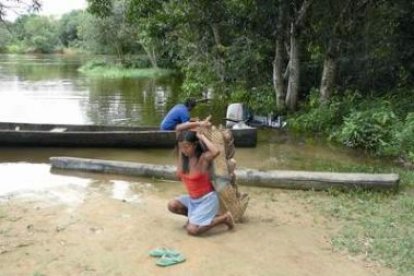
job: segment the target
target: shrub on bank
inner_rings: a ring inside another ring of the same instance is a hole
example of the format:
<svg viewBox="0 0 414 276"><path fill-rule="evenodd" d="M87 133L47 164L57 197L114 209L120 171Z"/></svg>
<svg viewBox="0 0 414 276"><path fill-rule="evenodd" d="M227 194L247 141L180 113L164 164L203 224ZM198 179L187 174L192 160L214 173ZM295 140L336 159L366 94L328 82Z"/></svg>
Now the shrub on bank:
<svg viewBox="0 0 414 276"><path fill-rule="evenodd" d="M325 135L331 140L345 145L349 147L363 149L369 152L382 156L399 156L414 162L414 117L413 113L408 113L409 105L403 105L411 102L411 93L405 93L405 100L400 97L376 98L361 98L357 92L353 93L346 93L347 96L337 97L333 97L331 101L324 105L319 105L318 91L314 90L305 105L303 111L293 116L289 121L290 128L296 131L318 133Z"/></svg>
<svg viewBox="0 0 414 276"><path fill-rule="evenodd" d="M78 70L87 75L95 77L121 78L148 78L161 77L169 75L173 73L171 70L154 68L141 68L143 69L135 68L126 68L119 64L115 64L101 59L97 59L87 63Z"/></svg>

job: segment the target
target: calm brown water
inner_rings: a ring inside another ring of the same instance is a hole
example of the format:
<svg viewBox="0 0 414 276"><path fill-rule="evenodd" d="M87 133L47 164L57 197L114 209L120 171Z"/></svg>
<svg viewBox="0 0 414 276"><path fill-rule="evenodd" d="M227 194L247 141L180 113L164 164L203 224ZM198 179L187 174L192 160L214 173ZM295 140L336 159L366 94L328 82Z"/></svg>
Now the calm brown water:
<svg viewBox="0 0 414 276"><path fill-rule="evenodd" d="M89 59L80 57L0 55L0 121L7 122L130 125L157 125L168 109L177 102L179 90L179 82L174 79L153 80L88 78L76 70ZM12 193L47 190L51 187L74 185L75 191L88 183L85 179L67 175L57 175L49 173L48 157L53 156L69 156L120 160L164 164L174 164L175 158L172 150L103 149L79 148L20 148L0 147L0 173L2 180L0 186L0 198ZM357 152L302 138L296 138L284 132L268 130L259 132L259 145L252 149L237 149L236 158L240 167L246 167L264 169L315 170L357 170L361 166L385 166L381 161ZM194 115L202 117L212 113L217 123L224 117L225 107L217 101L197 107Z"/></svg>

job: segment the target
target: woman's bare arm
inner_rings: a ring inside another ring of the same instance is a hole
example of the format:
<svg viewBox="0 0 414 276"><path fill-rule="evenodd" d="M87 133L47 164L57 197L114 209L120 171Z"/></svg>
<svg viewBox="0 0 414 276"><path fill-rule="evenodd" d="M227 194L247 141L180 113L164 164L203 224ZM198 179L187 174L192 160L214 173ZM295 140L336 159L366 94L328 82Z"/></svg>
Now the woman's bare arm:
<svg viewBox="0 0 414 276"><path fill-rule="evenodd" d="M212 143L205 135L200 132L197 132L197 136L201 144L202 143L206 147L206 151L207 152L203 153L203 158L208 162L213 160L220 154L220 150L217 147L217 146Z"/></svg>
<svg viewBox="0 0 414 276"><path fill-rule="evenodd" d="M177 125L175 129L178 133L179 132L195 128L201 126L201 121L196 121L198 122L188 122L182 123Z"/></svg>
<svg viewBox="0 0 414 276"><path fill-rule="evenodd" d="M191 129L198 127L209 127L211 126L211 122L209 121L211 117L212 116L208 116L205 120L192 122L191 121L183 123L177 125L175 129L178 132L183 131Z"/></svg>

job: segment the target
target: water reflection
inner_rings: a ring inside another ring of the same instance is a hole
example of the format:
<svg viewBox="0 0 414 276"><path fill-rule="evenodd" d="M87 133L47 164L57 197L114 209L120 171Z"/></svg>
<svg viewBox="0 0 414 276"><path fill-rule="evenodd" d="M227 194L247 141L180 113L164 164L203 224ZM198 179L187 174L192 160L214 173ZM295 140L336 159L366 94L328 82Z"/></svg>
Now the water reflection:
<svg viewBox="0 0 414 276"><path fill-rule="evenodd" d="M135 126L146 125L157 126L170 106L175 103L179 91L179 80L175 78L153 79L133 79L129 78L121 79L87 78L76 70L89 59L85 57L71 57L51 55L28 56L20 55L0 55L0 121L39 123L96 124L125 125Z"/></svg>
<svg viewBox="0 0 414 276"><path fill-rule="evenodd" d="M92 79L89 83L89 100L82 102L82 108L91 122L95 124L127 125L132 126L157 126L166 112L166 98L172 97L173 93L177 93L178 89L178 83L173 79L169 79L153 80L149 79L145 80L123 79L119 80L101 79Z"/></svg>
<svg viewBox="0 0 414 276"><path fill-rule="evenodd" d="M0 203L4 202L12 198L25 199L44 202L50 204L63 204L75 207L83 203L89 194L96 192L104 194L108 197L130 203L141 203L141 199L142 193L153 189L153 185L147 182L139 182L129 179L128 180L116 179L112 176L104 175L97 177L93 174L61 173L51 173L49 164L33 164L19 162L21 163L0 163L0 175L3 177L0 185Z"/></svg>
<svg viewBox="0 0 414 276"><path fill-rule="evenodd" d="M46 164L11 163L10 163L2 163L0 166L0 175L3 177L0 185L0 201L4 201L12 197L15 198L28 198L75 205L82 203L84 198L86 188L90 180L74 177L62 176L50 174L50 166Z"/></svg>
<svg viewBox="0 0 414 276"><path fill-rule="evenodd" d="M112 198L128 202L141 202L141 194L137 194L132 191L131 187L131 183L125 181L119 180L113 180L112 182L111 180L112 186Z"/></svg>

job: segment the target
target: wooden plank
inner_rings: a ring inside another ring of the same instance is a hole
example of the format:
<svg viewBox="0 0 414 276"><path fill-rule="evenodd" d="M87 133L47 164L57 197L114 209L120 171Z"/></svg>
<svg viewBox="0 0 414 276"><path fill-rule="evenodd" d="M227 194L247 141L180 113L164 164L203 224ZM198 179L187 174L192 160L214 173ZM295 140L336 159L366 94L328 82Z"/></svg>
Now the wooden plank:
<svg viewBox="0 0 414 276"><path fill-rule="evenodd" d="M394 173L386 174L356 173L341 173L321 172L299 171L283 171L279 170L265 171L261 171L253 169L236 169L237 180L239 184L254 186L291 189L302 189L327 190L333 188L346 189L353 189L357 188L379 190L394 190L398 189L399 181L399 175ZM52 168L78 170L96 172L137 176L152 177L176 180L176 167L169 165L160 165L141 163L95 159L78 158L72 157L51 157L50 161Z"/></svg>

